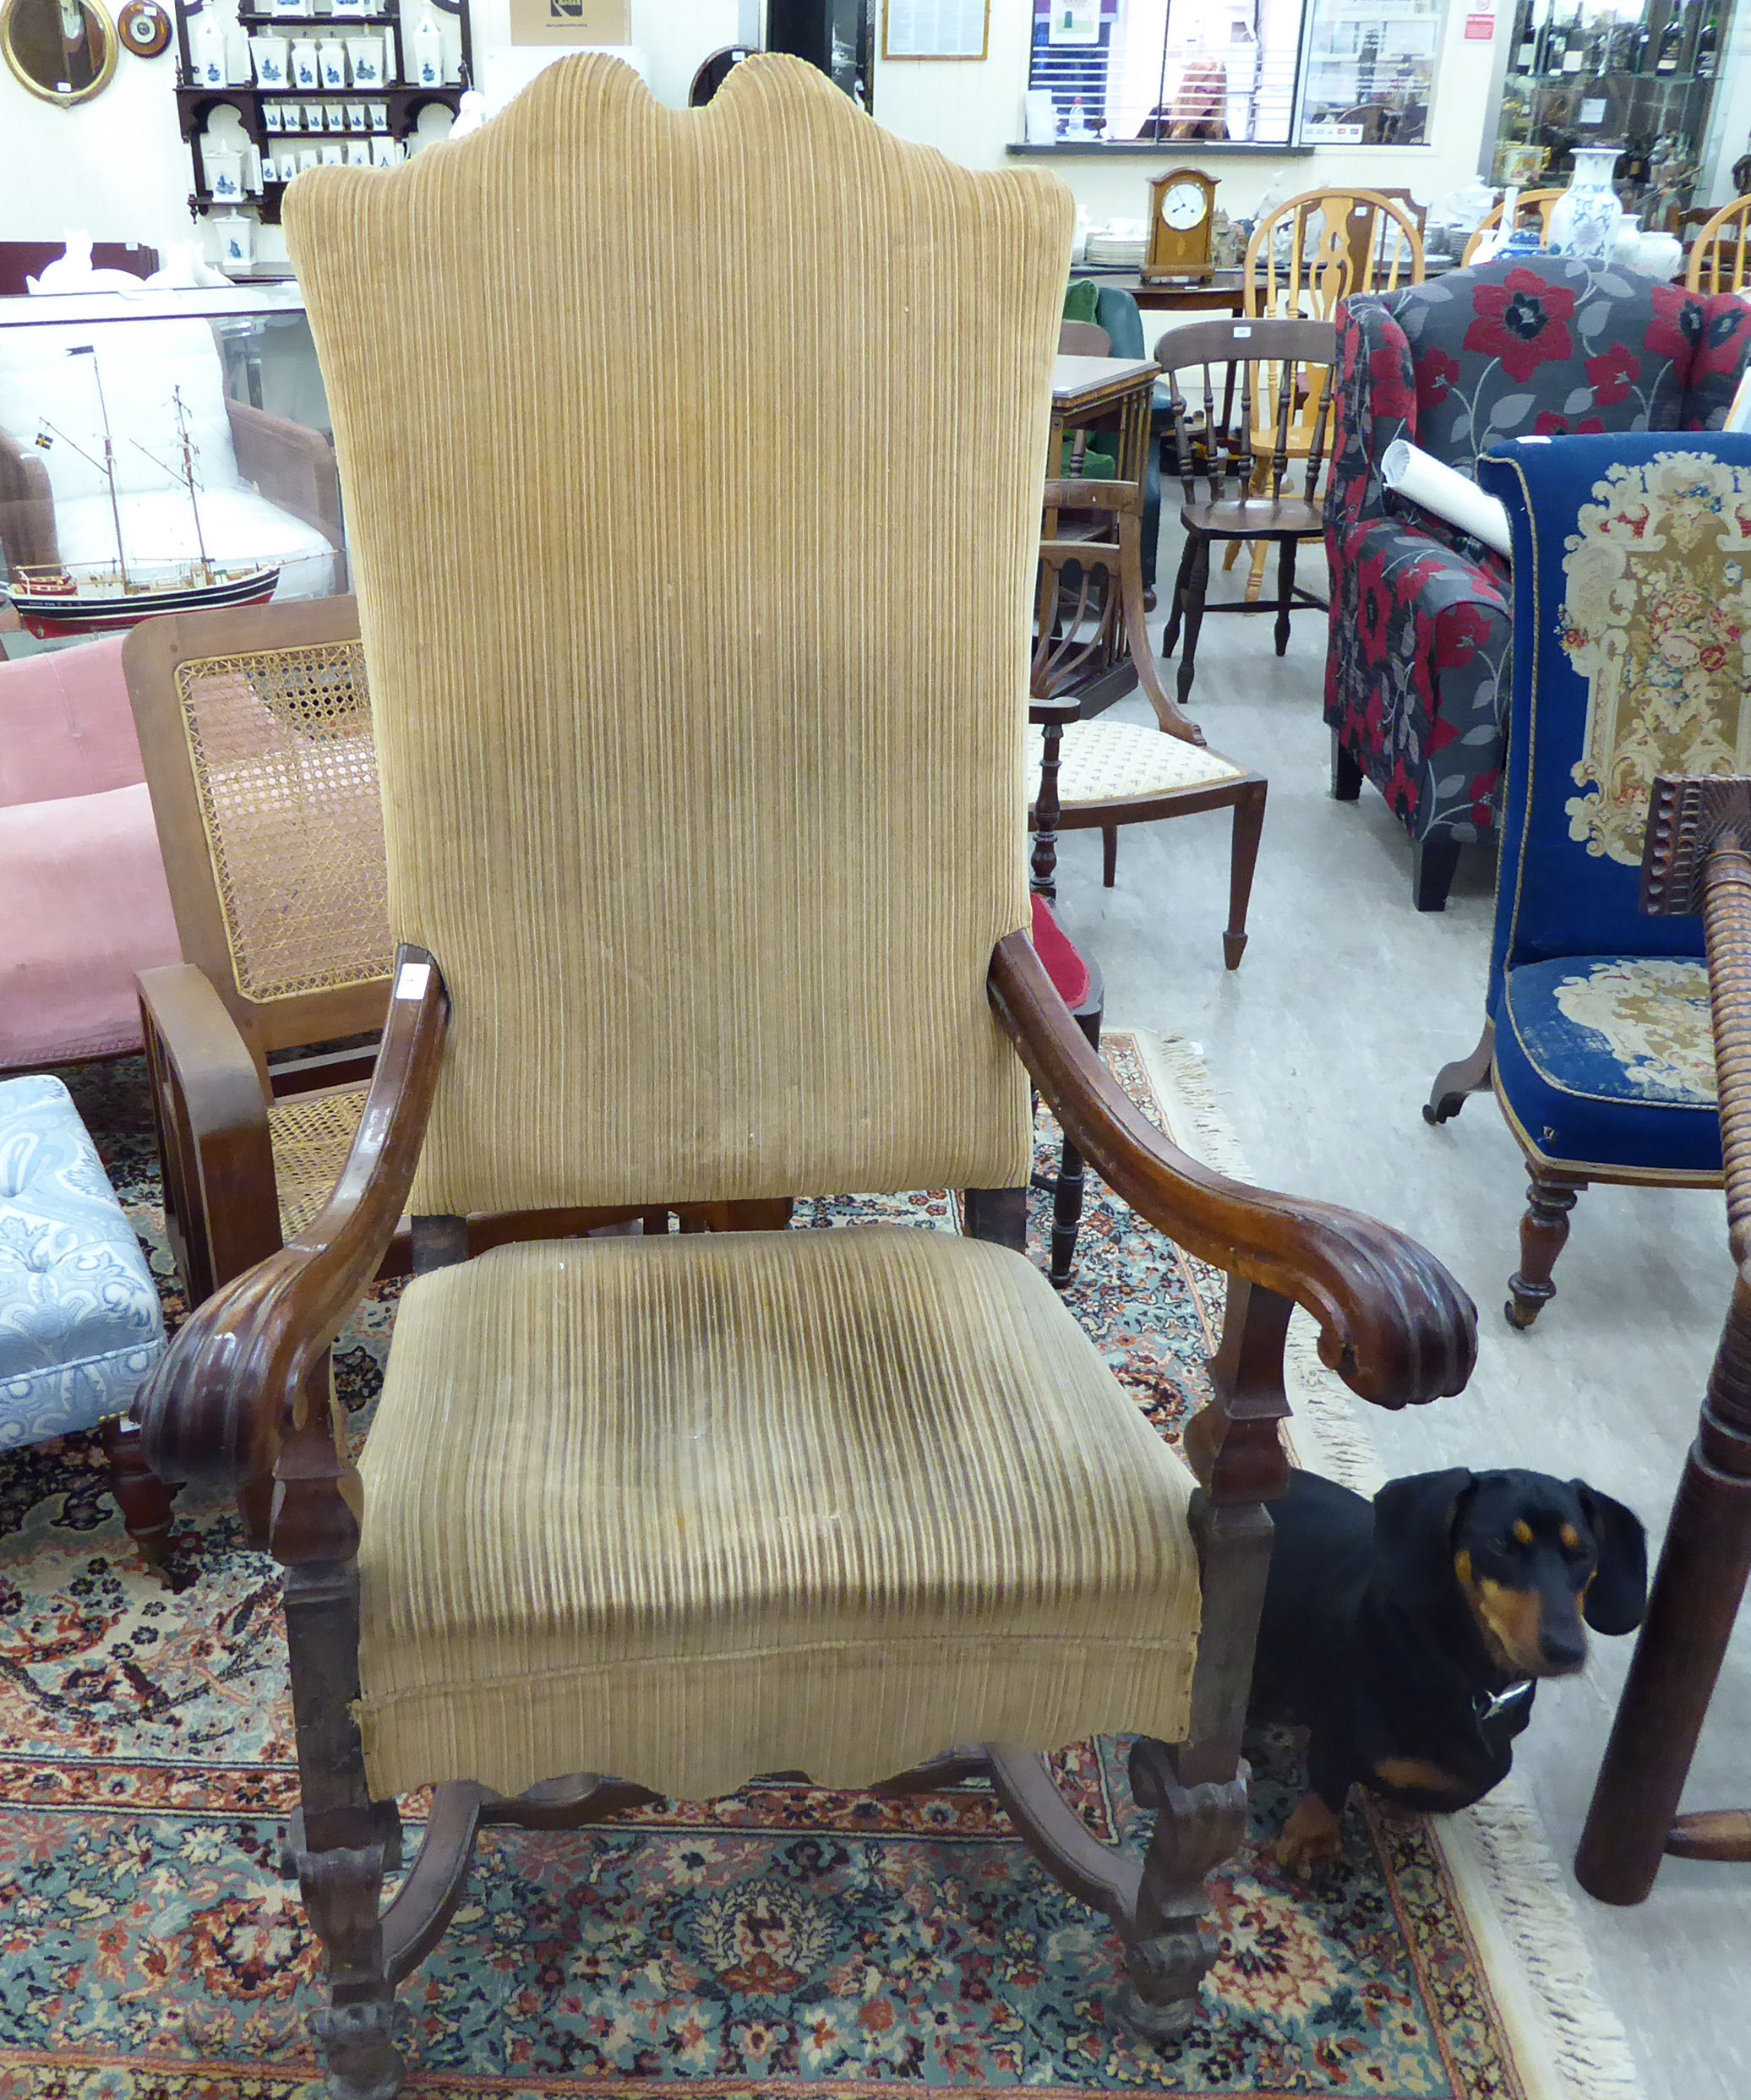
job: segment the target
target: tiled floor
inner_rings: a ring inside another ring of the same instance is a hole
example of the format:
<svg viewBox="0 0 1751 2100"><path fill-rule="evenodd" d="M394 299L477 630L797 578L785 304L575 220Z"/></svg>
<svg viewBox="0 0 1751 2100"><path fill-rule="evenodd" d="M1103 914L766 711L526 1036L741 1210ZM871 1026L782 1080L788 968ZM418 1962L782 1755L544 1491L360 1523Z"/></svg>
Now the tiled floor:
<svg viewBox="0 0 1751 2100"><path fill-rule="evenodd" d="M1521 1465L1592 1480L1661 1530L1731 1286L1719 1193L1596 1189L1580 1197L1552 1302L1530 1334L1512 1333L1501 1316L1525 1192L1520 1157L1492 1099L1481 1095L1439 1132L1418 1113L1437 1067L1474 1045L1481 1020L1494 871L1482 853L1464 864L1445 914L1419 915L1410 905L1409 840L1370 789L1358 806L1328 799L1328 739L1319 714L1325 619L1301 613L1286 660L1272 657L1268 619L1209 623L1192 706L1214 747L1267 773L1271 786L1246 959L1232 976L1220 964L1227 878L1227 819L1204 815L1122 832L1116 889L1101 891L1098 833L1066 837L1060 859L1062 915L1105 971L1109 1023L1174 1030L1200 1047L1256 1176L1281 1187L1354 1204L1417 1235L1450 1266L1481 1308L1481 1361L1467 1394L1408 1416L1370 1415L1388 1470L1408 1473L1444 1464ZM1650 2100L1742 2100L1751 2086L1751 1868L1667 1862L1649 1903L1615 1911L1574 1891L1604 1989L1628 2032ZM1519 1759L1559 1860L1570 1861L1631 1644L1601 1640L1585 1679L1545 1688ZM1716 1697L1687 1804L1751 1804L1751 1610ZM1119 713L1148 718L1135 697Z"/></svg>

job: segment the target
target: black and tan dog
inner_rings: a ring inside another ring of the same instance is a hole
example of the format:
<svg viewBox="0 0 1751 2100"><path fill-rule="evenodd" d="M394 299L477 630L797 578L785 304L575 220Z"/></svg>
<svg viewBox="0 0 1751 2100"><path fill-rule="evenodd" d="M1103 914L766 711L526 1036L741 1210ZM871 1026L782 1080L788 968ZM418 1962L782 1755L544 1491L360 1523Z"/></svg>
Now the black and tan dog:
<svg viewBox="0 0 1751 2100"><path fill-rule="evenodd" d="M1270 1506L1275 1538L1252 1686L1252 1718L1297 1723L1308 1728L1307 1790L1278 1841L1279 1862L1301 1874L1341 1856L1339 1819L1353 1784L1410 1808L1448 1811L1470 1805L1508 1775L1514 1740L1528 1725L1537 1678L1575 1673L1587 1657L1586 1625L1602 1634L1625 1634L1639 1624L1646 1599L1644 1526L1628 1508L1586 1485L1535 1472L1452 1470L1390 1481L1369 1501L1312 1473L1295 1472L1287 1492Z"/></svg>

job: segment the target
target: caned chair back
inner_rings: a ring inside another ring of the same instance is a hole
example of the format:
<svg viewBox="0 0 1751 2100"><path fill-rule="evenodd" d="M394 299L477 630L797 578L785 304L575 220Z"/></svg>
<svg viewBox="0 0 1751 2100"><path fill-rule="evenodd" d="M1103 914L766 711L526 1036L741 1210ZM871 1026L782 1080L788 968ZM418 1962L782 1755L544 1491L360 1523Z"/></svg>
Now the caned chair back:
<svg viewBox="0 0 1751 2100"><path fill-rule="evenodd" d="M1515 225L1536 215L1541 242L1547 234L1551 214L1557 199L1566 193L1559 188L1522 190L1516 205ZM1462 254L1461 267L1470 266L1486 236L1500 227L1504 200L1493 206L1480 221L1471 235Z"/></svg>
<svg viewBox="0 0 1751 2100"><path fill-rule="evenodd" d="M137 626L123 647L123 664L183 949L216 989L259 1063L270 1053L368 1033L383 1026L392 955L378 774L355 601L339 597L165 618Z"/></svg>
<svg viewBox="0 0 1751 2100"><path fill-rule="evenodd" d="M1737 197L1705 220L1698 231L1688 259L1685 280L1688 289L1710 294L1740 292L1751 276L1751 195Z"/></svg>
<svg viewBox="0 0 1751 2100"><path fill-rule="evenodd" d="M1507 504L1513 537L1515 651L1490 1002L1492 1012L1504 971L1570 955L1701 955L1701 920L1649 917L1640 908L1641 865L1650 789L1656 776L1751 772L1751 683L1746 678L1743 635L1751 632L1751 436L1666 431L1510 440L1479 460L1479 484Z"/></svg>
<svg viewBox="0 0 1751 2100"><path fill-rule="evenodd" d="M801 61L751 57L700 112L659 106L630 68L594 54L548 68L500 118L395 171L315 170L289 194L285 220L335 418L382 775L392 930L437 956L454 1002L450 1036L412 1207L439 1214L1023 1181L1028 1167L1028 1088L985 994L993 943L1027 925L1023 755L1028 630L1054 357L1073 213L1067 190L1039 172L972 172L887 134ZM954 457L957 501L922 502Z"/></svg>
<svg viewBox="0 0 1751 2100"><path fill-rule="evenodd" d="M1336 331L1328 320L1212 320L1183 325L1158 338L1153 355L1169 382L1172 434L1186 503L1223 499L1231 475L1236 497L1267 493L1274 501L1287 493L1314 500L1326 457ZM1228 398L1228 386L1216 384L1219 372L1227 383L1237 373L1241 406L1237 423L1229 425L1217 403ZM1181 375L1201 371L1202 412L1189 406ZM1291 469L1298 461L1300 487L1291 486Z"/></svg>
<svg viewBox="0 0 1751 2100"><path fill-rule="evenodd" d="M1327 189L1304 194L1287 201L1259 221L1249 240L1244 263L1246 311L1248 317L1333 320L1339 301L1356 292L1388 292L1423 281L1423 243L1416 219L1403 203L1372 189Z"/></svg>

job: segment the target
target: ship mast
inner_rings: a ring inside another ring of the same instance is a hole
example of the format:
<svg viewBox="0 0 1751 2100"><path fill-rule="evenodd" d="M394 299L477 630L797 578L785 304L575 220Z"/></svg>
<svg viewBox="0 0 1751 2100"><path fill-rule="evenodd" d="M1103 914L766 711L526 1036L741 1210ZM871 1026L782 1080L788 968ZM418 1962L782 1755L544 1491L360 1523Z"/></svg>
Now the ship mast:
<svg viewBox="0 0 1751 2100"><path fill-rule="evenodd" d="M210 585L214 581L212 568L205 547L198 505L193 451L185 409L179 386L174 386L172 392L181 442L184 479L188 488L201 570L205 581Z"/></svg>
<svg viewBox="0 0 1751 2100"><path fill-rule="evenodd" d="M107 481L117 549L117 564L124 591L132 587L127 568L117 488L113 445L95 344L69 348L68 356L90 356L104 430L103 465Z"/></svg>

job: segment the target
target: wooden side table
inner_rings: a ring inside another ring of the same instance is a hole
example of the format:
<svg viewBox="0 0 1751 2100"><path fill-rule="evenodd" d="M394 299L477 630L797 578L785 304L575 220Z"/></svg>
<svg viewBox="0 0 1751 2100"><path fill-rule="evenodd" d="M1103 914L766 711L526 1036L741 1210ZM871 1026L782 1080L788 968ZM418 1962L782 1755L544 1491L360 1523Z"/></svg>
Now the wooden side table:
<svg viewBox="0 0 1751 2100"><path fill-rule="evenodd" d="M1061 355L1056 361L1043 533L1045 562L1039 613L1042 641L1050 630L1056 646L1036 655L1035 693L1076 696L1083 718L1094 717L1140 685L1164 729L1201 744L1204 739L1161 686L1146 630L1141 563L1142 526L1156 365L1149 361ZM1073 610L1087 617L1066 623L1061 593L1053 586L1064 559L1074 559L1080 546L1088 551L1082 593ZM1116 456L1112 478L1093 478L1079 471L1095 436L1110 437ZM1097 592L1089 585L1096 571L1102 580Z"/></svg>

